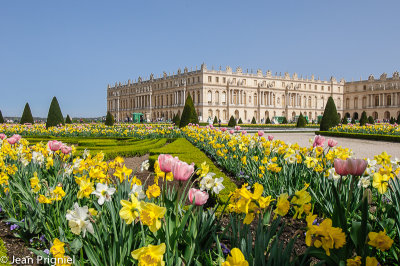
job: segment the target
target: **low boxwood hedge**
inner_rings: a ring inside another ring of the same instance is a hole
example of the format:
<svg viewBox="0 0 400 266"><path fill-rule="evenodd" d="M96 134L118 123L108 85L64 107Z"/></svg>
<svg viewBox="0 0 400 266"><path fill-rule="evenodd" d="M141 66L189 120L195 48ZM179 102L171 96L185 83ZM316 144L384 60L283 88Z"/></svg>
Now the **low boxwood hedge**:
<svg viewBox="0 0 400 266"><path fill-rule="evenodd" d="M9 259L7 255L7 250L4 244L4 242L0 237L0 258L2 258L2 262L1 260L0 265L11 265L8 261L7 263L5 262L10 260Z"/></svg>
<svg viewBox="0 0 400 266"><path fill-rule="evenodd" d="M400 142L400 136L394 135L388 135L372 134L354 133L342 132L322 131L316 131L315 134L318 135L328 136L341 137L348 138L361 139L370 140L383 141L396 142Z"/></svg>
<svg viewBox="0 0 400 266"><path fill-rule="evenodd" d="M154 170L154 164L160 154L171 154L172 156L176 156L181 160L186 162L189 164L193 162L197 167L205 161L209 167L209 171L214 173L217 175L214 177L223 177L224 179L223 184L225 187L218 196L218 201L221 203L225 203L229 198L230 192L234 191L237 187L231 180L231 179L224 174L204 153L194 146L187 140L184 138L179 138L171 143L161 148L155 149L150 150L150 155L149 159L151 170Z"/></svg>

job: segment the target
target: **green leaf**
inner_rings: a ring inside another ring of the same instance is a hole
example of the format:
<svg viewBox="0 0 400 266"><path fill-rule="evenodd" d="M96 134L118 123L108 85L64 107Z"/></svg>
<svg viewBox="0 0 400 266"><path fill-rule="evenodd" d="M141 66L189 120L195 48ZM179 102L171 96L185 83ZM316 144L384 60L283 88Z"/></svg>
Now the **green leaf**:
<svg viewBox="0 0 400 266"><path fill-rule="evenodd" d="M71 252L72 250L73 254L77 254L83 246L83 244L80 238L75 238L70 244Z"/></svg>

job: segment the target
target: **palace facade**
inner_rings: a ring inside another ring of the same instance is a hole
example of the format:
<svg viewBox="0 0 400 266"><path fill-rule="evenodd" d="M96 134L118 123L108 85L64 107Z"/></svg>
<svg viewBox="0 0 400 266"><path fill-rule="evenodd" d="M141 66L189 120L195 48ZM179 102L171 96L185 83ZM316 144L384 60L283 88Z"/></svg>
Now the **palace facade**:
<svg viewBox="0 0 400 266"><path fill-rule="evenodd" d="M376 120L388 120L392 117L397 118L400 113L400 85L399 72L395 71L390 79L385 72L382 74L379 79L375 79L373 75L370 75L367 80L358 81L345 83L344 102L345 116L359 119L363 111L366 111L367 116L371 116Z"/></svg>
<svg viewBox="0 0 400 266"><path fill-rule="evenodd" d="M371 78L367 81L345 83L344 79L337 81L333 76L327 81L316 79L314 75L304 78L295 74L273 75L269 70L264 73L260 70L255 73L244 72L239 66L234 73L229 66L224 70L207 69L204 63L199 69L189 71L186 66L182 72L179 68L177 73L169 74L165 73L157 78L152 73L146 81L140 77L135 82L117 83L112 87L108 84L107 93L107 110L119 121L124 121L132 117L132 113L143 113L146 119L153 121L161 121L171 120L175 114L180 115L183 109L186 97L190 94L199 117L199 121L205 122L216 117L224 123L233 115L236 119L241 118L244 123L249 123L254 117L258 123L265 123L267 116L271 119L285 117L289 120L293 120L302 113L310 120L315 120L322 115L328 98L332 95L341 118L345 114L352 116L361 112L365 97L376 97L379 84L385 87L384 92L379 91L379 95L385 93L385 97L391 92L390 110L391 116L395 115L394 107L399 111L399 85L397 72L386 82L377 83L372 86L374 93L368 94L371 83ZM387 97L379 106L382 110L372 114L374 105L370 107L371 114L366 110L368 115L375 115L377 119L383 118L387 110L383 108L383 103L387 106ZM350 105L358 101L360 101L360 105ZM366 91L364 88L364 83L368 83Z"/></svg>

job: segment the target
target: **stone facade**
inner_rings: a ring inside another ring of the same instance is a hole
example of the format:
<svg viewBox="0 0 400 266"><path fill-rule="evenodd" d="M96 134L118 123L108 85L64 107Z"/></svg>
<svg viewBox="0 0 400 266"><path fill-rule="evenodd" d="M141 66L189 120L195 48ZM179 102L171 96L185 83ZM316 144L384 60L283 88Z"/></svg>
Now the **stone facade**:
<svg viewBox="0 0 400 266"><path fill-rule="evenodd" d="M134 83L129 80L126 84L116 83L114 87L108 85L107 94L107 110L111 112L118 121L123 121L132 117L132 113L143 113L147 119L152 121L172 119L175 114L181 115L187 94L191 94L200 122L206 122L216 116L225 124L232 115L237 119L241 118L244 123L249 123L254 116L258 123L264 123L267 117L272 118L285 116L289 121L293 120L302 113L310 119L315 120L322 115L329 96L333 97L340 116L344 114L343 105L343 100L345 83L343 79L338 81L332 76L329 81L323 81L313 76L304 78L299 76L295 73L291 76L287 73L283 75L273 75L269 70L265 74L260 70L254 73L243 72L239 66L234 73L229 66L224 70L209 70L204 63L200 69L190 71L186 68L170 75L164 74L156 79L152 73L146 81L140 77Z"/></svg>
<svg viewBox="0 0 400 266"><path fill-rule="evenodd" d="M348 117L359 119L363 111L366 111L367 116L371 116L376 120L388 120L392 117L396 118L400 113L400 85L399 72L393 72L392 78L388 78L386 73L382 74L379 79L375 79L373 75L369 76L368 80L363 80L352 82L345 82L344 99L344 114Z"/></svg>

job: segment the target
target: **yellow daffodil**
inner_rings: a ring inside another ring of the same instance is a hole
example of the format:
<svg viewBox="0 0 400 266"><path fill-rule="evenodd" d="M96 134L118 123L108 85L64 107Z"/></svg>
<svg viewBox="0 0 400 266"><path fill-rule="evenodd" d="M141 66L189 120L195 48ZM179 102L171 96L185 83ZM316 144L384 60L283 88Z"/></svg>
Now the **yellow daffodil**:
<svg viewBox="0 0 400 266"><path fill-rule="evenodd" d="M375 247L380 250L383 251L390 249L394 241L388 236L386 235L386 231L384 230L385 231L381 231L378 233L374 232L370 232L368 235L369 240L368 244L371 246Z"/></svg>
<svg viewBox="0 0 400 266"><path fill-rule="evenodd" d="M120 201L121 205L123 206L119 213L120 217L124 220L125 220L126 224L131 224L139 215L140 208L140 204L137 198L132 193L131 196L131 201L123 200Z"/></svg>
<svg viewBox="0 0 400 266"><path fill-rule="evenodd" d="M160 187L156 184L151 185L153 186L149 186L146 192L146 194L149 199L154 198L158 198L156 197L160 196L161 192Z"/></svg>
<svg viewBox="0 0 400 266"><path fill-rule="evenodd" d="M166 208L164 207L160 207L152 203L149 203L141 201L140 204L140 220L141 220L143 224L148 226L151 232L155 232L161 227L161 223L160 219L163 218L166 212Z"/></svg>
<svg viewBox="0 0 400 266"><path fill-rule="evenodd" d="M227 258L226 261L222 263L222 266L248 266L249 264L246 260L243 254L240 249L236 248L233 248Z"/></svg>
<svg viewBox="0 0 400 266"><path fill-rule="evenodd" d="M139 261L138 265L143 266L151 266L149 265L156 266L162 266L166 264L163 260L163 256L166 250L166 246L164 243L160 243L162 244L156 246L154 245L148 245L148 246L137 249L131 252L131 255L134 259Z"/></svg>

